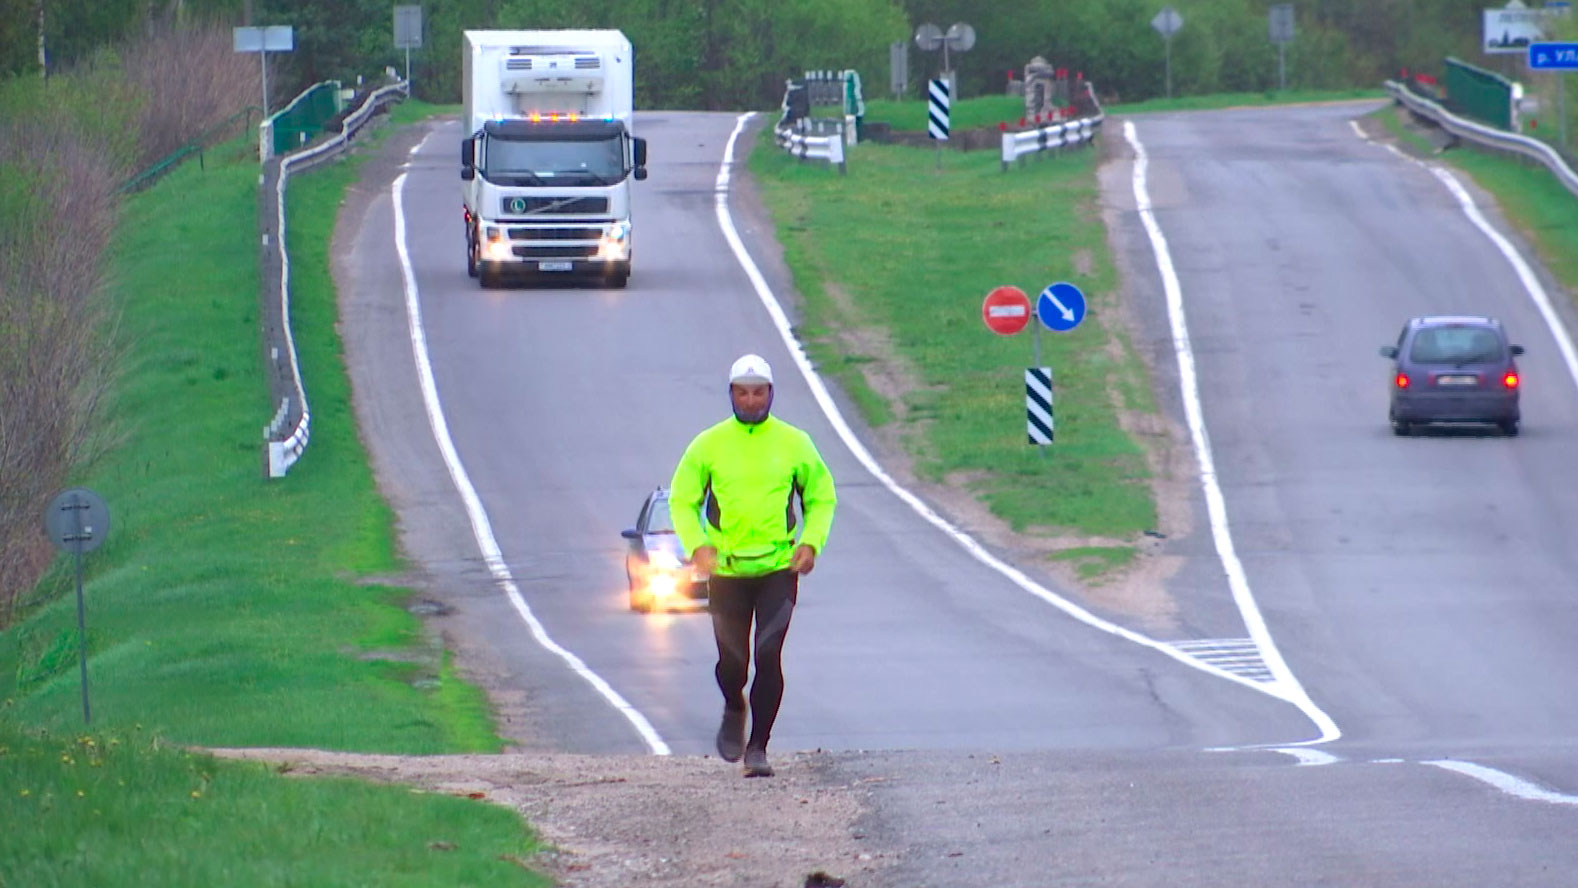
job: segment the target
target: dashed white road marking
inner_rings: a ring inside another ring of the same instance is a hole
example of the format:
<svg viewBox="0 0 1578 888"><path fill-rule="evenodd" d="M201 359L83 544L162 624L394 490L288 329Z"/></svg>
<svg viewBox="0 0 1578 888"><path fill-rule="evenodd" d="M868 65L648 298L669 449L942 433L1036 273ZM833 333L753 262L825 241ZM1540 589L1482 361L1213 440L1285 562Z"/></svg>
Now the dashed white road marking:
<svg viewBox="0 0 1578 888"><path fill-rule="evenodd" d="M1422 763L1435 767L1461 774L1483 782L1506 794L1520 799L1562 805L1578 805L1578 795L1566 794L1547 789L1535 783L1499 770L1467 761L1449 760L1430 760Z"/></svg>

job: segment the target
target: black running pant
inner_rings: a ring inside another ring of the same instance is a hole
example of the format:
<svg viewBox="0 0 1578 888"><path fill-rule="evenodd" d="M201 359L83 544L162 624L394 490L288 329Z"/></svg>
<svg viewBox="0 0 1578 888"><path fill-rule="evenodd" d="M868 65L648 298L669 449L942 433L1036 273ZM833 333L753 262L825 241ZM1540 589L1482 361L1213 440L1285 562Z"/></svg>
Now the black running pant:
<svg viewBox="0 0 1578 888"><path fill-rule="evenodd" d="M742 711L746 704L744 693L751 659L751 637L753 618L755 623L754 649L756 670L750 693L751 724L748 746L765 749L780 705L784 686L781 658L782 647L797 598L798 574L786 569L759 577L731 577L712 575L709 585L709 605L718 651L715 673L727 709Z"/></svg>

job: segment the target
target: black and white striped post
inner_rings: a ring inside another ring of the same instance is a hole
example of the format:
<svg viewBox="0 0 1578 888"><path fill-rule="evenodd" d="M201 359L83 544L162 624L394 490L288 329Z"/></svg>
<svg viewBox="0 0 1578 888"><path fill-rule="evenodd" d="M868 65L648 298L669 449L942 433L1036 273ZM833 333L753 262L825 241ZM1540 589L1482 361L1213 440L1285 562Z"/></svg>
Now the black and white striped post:
<svg viewBox="0 0 1578 888"><path fill-rule="evenodd" d="M1054 438L1054 423L1052 367L1030 367L1025 370L1025 381L1028 442L1033 445L1050 445Z"/></svg>
<svg viewBox="0 0 1578 888"><path fill-rule="evenodd" d="M949 82L942 78L935 78L928 81L928 136L937 142L937 161L939 169L941 164L942 143L948 140L950 127L950 93Z"/></svg>

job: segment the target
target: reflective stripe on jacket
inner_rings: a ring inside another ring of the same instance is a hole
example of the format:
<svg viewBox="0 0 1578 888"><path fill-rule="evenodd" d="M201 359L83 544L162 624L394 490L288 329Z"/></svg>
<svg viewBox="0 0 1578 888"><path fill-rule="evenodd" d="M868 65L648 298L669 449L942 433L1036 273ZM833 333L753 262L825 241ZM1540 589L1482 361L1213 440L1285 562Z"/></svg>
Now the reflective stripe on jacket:
<svg viewBox="0 0 1578 888"><path fill-rule="evenodd" d="M675 530L688 556L705 543L716 547L719 555L716 573L727 576L759 576L789 567L799 531L799 541L820 553L825 545L836 505L835 482L807 433L770 415L762 423L746 424L731 417L699 433L687 448L676 469L670 487L670 507ZM799 497L804 527L797 527L794 501Z"/></svg>

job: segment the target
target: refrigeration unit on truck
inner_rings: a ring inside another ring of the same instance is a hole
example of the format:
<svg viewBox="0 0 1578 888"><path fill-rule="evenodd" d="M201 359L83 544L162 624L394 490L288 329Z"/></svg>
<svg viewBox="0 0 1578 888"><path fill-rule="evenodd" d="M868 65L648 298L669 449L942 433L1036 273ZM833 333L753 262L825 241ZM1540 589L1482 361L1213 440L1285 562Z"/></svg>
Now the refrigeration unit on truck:
<svg viewBox="0 0 1578 888"><path fill-rule="evenodd" d="M627 38L617 30L517 30L464 32L462 177L468 272L488 288L507 275L566 275L596 278L613 287L624 287L631 270L633 238L630 196L631 180L646 178L646 141L633 135L633 49Z"/></svg>

